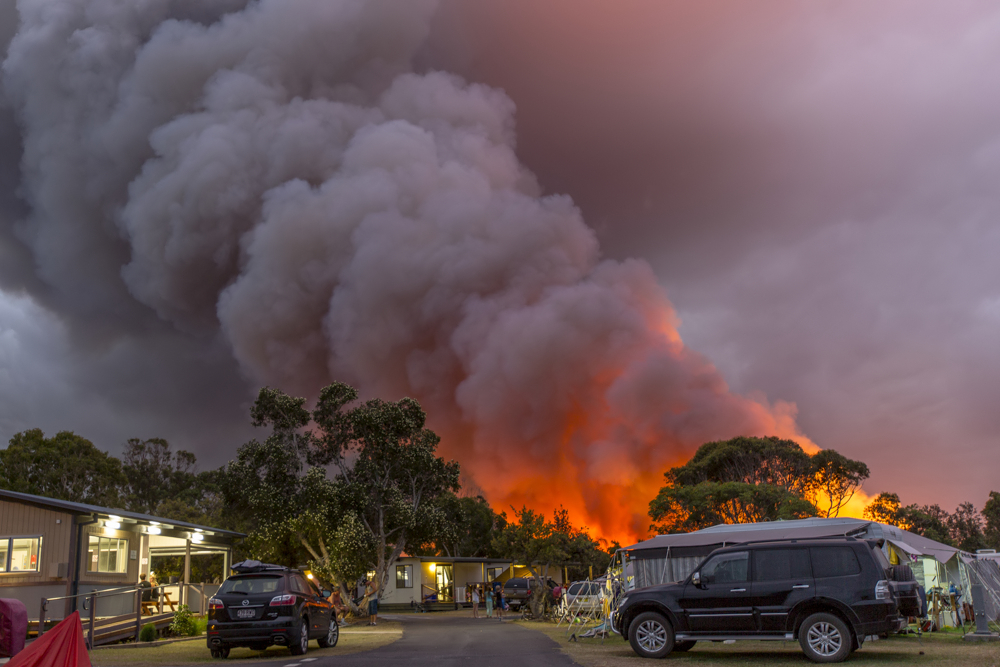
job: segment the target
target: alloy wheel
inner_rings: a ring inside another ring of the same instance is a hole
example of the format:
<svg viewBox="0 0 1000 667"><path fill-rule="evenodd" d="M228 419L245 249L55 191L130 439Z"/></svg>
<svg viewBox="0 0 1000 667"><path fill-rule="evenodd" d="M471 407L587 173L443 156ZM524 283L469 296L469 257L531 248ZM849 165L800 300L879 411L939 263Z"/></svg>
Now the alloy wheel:
<svg viewBox="0 0 1000 667"><path fill-rule="evenodd" d="M654 653L660 650L665 646L667 639L667 632L665 627L661 624L652 620L646 620L639 625L636 632L636 640L643 649L651 653Z"/></svg>
<svg viewBox="0 0 1000 667"><path fill-rule="evenodd" d="M813 624L809 629L807 633L807 641L811 649L819 655L826 657L836 654L841 648L843 644L843 637L837 627L830 623L824 621Z"/></svg>

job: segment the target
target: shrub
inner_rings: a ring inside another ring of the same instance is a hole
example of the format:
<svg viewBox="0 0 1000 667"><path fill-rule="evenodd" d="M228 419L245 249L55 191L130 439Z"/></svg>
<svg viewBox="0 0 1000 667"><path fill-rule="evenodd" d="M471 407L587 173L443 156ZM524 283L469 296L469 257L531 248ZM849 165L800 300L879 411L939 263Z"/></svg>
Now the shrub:
<svg viewBox="0 0 1000 667"><path fill-rule="evenodd" d="M140 642L151 642L156 640L158 635L155 625L151 623L147 623L140 628L139 639Z"/></svg>
<svg viewBox="0 0 1000 667"><path fill-rule="evenodd" d="M171 633L176 636L194 636L198 634L198 630L196 620L189 609L188 605L180 605L175 613L170 626Z"/></svg>

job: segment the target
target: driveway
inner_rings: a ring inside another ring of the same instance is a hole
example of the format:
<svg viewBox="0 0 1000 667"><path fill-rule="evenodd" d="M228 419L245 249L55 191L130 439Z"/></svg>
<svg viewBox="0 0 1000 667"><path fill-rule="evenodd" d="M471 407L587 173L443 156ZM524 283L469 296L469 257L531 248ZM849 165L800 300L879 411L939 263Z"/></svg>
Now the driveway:
<svg viewBox="0 0 1000 667"><path fill-rule="evenodd" d="M388 617L403 624L403 637L398 641L371 651L344 656L333 656L311 659L308 653L302 658L290 658L283 662L267 662L268 665L304 667L371 667L385 665L403 665L415 667L510 667L513 663L520 667L578 667L577 663L561 652L557 644L542 633L523 628L513 623L487 619L476 619L432 614L395 615Z"/></svg>

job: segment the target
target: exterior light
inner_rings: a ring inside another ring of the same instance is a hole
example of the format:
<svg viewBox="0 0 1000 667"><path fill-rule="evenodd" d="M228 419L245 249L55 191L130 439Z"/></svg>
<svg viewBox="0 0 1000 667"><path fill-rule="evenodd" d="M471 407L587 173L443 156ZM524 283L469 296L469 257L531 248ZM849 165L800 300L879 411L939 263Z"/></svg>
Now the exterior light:
<svg viewBox="0 0 1000 667"><path fill-rule="evenodd" d="M147 534L157 535L161 534L161 530L159 527L155 526L151 526L147 527Z"/></svg>
<svg viewBox="0 0 1000 667"><path fill-rule="evenodd" d="M106 527L112 529L117 530L121 528L121 522L113 520L110 520L105 522Z"/></svg>
<svg viewBox="0 0 1000 667"><path fill-rule="evenodd" d="M122 518L118 516L114 515L109 515L109 519L112 521L121 523L122 519Z"/></svg>
<svg viewBox="0 0 1000 667"><path fill-rule="evenodd" d="M197 542L202 542L204 538L200 533L193 533L191 537L192 541Z"/></svg>
<svg viewBox="0 0 1000 667"><path fill-rule="evenodd" d="M203 530L199 528L195 528L195 532L197 533L201 533L205 532Z"/></svg>
<svg viewBox="0 0 1000 667"><path fill-rule="evenodd" d="M161 525L160 522L156 521L149 521L150 525L157 526Z"/></svg>
<svg viewBox="0 0 1000 667"><path fill-rule="evenodd" d="M307 573L306 575L307 579L312 580L313 578L313 577L312 573Z"/></svg>

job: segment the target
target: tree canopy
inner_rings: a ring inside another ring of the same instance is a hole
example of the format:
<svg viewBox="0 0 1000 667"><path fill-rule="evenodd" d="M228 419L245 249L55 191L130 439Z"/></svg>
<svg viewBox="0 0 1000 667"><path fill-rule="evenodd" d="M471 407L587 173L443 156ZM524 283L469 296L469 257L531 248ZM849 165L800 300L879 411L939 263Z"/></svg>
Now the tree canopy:
<svg viewBox="0 0 1000 667"><path fill-rule="evenodd" d="M69 431L63 431L47 439L39 428L13 435L6 449L0 451L0 484L10 490L64 500L113 507L120 506L122 488L126 480L120 460L94 446L92 442Z"/></svg>
<svg viewBox="0 0 1000 667"><path fill-rule="evenodd" d="M823 450L811 456L793 441L770 437L738 437L729 440L706 443L700 447L689 462L665 472L665 484L650 504L651 530L662 533L691 531L721 523L742 523L802 518L822 515L835 517L869 475L866 464L846 458L833 450Z"/></svg>
<svg viewBox="0 0 1000 667"><path fill-rule="evenodd" d="M330 581L346 586L369 570L374 570L381 589L386 584L391 567L408 545L418 546L436 540L446 530L447 517L438 501L444 494L458 490L459 466L435 456L439 437L424 427L426 415L416 400L405 398L395 402L374 399L358 403L357 390L340 382L323 388L313 411L305 409L305 401L267 387L261 390L251 412L254 426L272 428L272 434L263 442L252 441L240 448L236 459L227 468L226 496L229 507L242 507L254 547L262 554L269 554L280 562L291 562L298 547L308 554L310 566Z"/></svg>

